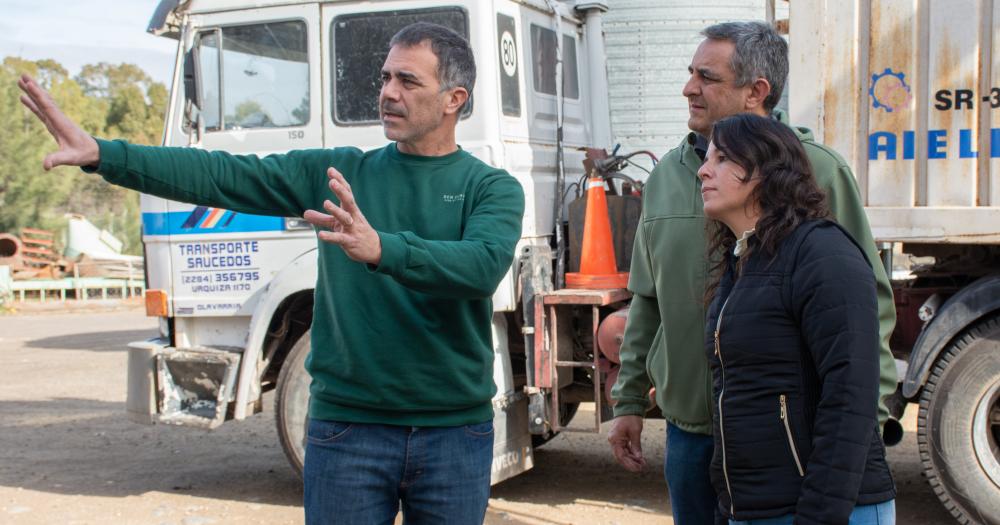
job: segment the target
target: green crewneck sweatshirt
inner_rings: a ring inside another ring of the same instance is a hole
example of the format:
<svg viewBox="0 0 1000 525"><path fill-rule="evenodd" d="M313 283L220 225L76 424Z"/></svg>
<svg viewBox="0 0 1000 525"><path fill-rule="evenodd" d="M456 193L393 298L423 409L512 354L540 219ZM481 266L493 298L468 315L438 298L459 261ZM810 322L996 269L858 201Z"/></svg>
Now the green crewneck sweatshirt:
<svg viewBox="0 0 1000 525"><path fill-rule="evenodd" d="M108 182L169 199L260 215L302 216L306 209L321 210L324 199L338 201L327 185L327 167L336 167L350 184L359 208L382 239L382 258L377 267L354 262L337 246L319 241L311 352L305 364L312 377L310 418L414 426L456 426L492 419L493 355L491 332L492 294L512 263L515 244L520 237L524 202L522 186L506 172L489 166L462 150L438 158L401 154L394 143L366 153L354 148L294 151L262 158L187 148L148 147L98 140L101 162L96 169Z"/></svg>

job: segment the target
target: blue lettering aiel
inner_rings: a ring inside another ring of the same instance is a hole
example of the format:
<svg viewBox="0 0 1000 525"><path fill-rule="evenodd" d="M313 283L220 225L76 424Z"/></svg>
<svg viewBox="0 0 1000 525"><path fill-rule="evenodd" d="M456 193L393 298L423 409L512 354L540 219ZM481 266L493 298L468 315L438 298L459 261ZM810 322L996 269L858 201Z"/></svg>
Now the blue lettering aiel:
<svg viewBox="0 0 1000 525"><path fill-rule="evenodd" d="M878 156L879 152L886 152L886 160L896 160L896 135L890 132L875 132L870 135L869 140L869 160L878 160Z"/></svg>
<svg viewBox="0 0 1000 525"><path fill-rule="evenodd" d="M928 130L928 159L942 159L946 158L946 153L947 143L946 138L947 130Z"/></svg>
<svg viewBox="0 0 1000 525"><path fill-rule="evenodd" d="M959 158L978 158L978 152L973 150L973 146L972 129L961 129L959 133L960 139Z"/></svg>
<svg viewBox="0 0 1000 525"><path fill-rule="evenodd" d="M915 132L911 130L903 131L903 160L913 160L915 157Z"/></svg>

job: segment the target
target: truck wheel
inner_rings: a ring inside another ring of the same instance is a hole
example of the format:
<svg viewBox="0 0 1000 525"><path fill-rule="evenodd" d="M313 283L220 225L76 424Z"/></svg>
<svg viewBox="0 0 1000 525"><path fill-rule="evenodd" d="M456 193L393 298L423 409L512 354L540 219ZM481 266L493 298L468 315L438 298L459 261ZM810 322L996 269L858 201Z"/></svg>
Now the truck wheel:
<svg viewBox="0 0 1000 525"><path fill-rule="evenodd" d="M280 442L288 460L295 471L301 478L305 453L305 443L308 421L308 411L310 395L309 389L311 378L305 368L305 360L310 351L311 330L306 330L290 350L283 364L277 381L275 403L276 424Z"/></svg>
<svg viewBox="0 0 1000 525"><path fill-rule="evenodd" d="M1000 314L973 325L944 349L933 369L921 394L918 424L918 443L925 474L932 488L947 509L960 523L1000 525L1000 441Z"/></svg>

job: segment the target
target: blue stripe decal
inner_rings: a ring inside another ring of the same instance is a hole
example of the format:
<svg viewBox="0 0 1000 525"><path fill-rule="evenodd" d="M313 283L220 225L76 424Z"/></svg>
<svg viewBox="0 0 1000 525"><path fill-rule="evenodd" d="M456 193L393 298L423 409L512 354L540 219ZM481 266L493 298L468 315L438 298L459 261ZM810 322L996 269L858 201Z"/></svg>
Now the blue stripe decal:
<svg viewBox="0 0 1000 525"><path fill-rule="evenodd" d="M155 213L142 213L143 235L176 235L199 234L281 231L285 229L283 217L251 215L227 211L228 217L221 218L213 228L202 228L191 225L202 222L200 216L191 220L193 215L207 215L205 208L199 207L194 210L181 212Z"/></svg>

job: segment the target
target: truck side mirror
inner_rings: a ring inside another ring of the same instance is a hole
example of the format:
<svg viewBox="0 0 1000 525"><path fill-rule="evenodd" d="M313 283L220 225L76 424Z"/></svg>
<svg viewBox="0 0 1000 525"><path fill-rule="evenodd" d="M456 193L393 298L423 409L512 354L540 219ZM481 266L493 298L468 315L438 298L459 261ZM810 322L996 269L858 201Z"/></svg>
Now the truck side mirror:
<svg viewBox="0 0 1000 525"><path fill-rule="evenodd" d="M197 47L193 47L185 53L183 69L183 76L185 100L184 109L184 128L188 135L188 145L191 146L200 143L204 130L202 119L200 115L201 108L200 87L197 80L198 62L198 55L196 51Z"/></svg>
<svg viewBox="0 0 1000 525"><path fill-rule="evenodd" d="M201 107L200 98L196 75L197 67L196 63L197 59L195 49L197 49L193 47L185 53L183 73L183 77L185 97L186 101L190 102L196 106Z"/></svg>

